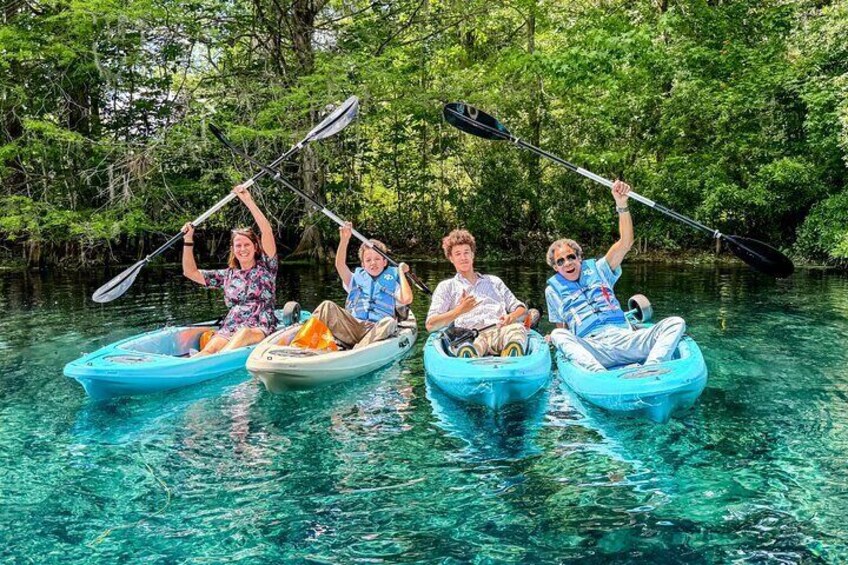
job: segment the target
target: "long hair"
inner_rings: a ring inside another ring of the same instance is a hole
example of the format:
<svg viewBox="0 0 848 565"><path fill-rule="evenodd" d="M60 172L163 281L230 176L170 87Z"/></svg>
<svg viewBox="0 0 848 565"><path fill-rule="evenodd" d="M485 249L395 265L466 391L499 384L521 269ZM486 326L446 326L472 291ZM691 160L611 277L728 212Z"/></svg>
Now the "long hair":
<svg viewBox="0 0 848 565"><path fill-rule="evenodd" d="M234 269L241 269L240 265L235 255L233 246L236 236L243 236L248 238L255 245L255 255L254 259L257 261L261 258L264 253L261 245L261 241L255 233L252 228L238 228L231 231L230 249L228 261L229 268Z"/></svg>

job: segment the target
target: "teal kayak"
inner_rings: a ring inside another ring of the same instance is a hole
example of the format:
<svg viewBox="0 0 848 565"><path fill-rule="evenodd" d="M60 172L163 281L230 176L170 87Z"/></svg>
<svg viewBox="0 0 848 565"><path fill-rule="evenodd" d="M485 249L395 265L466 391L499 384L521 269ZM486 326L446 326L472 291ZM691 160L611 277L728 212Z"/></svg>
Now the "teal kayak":
<svg viewBox="0 0 848 565"><path fill-rule="evenodd" d="M556 365L563 383L582 399L605 410L639 416L644 416L658 423L665 423L674 415L692 406L705 388L707 381L707 370L702 353L696 342L690 336L684 336L680 341L672 359L663 363L646 366L629 366L613 368L602 372L591 372L566 359L561 350L556 350Z"/></svg>
<svg viewBox="0 0 848 565"><path fill-rule="evenodd" d="M246 361L255 345L211 355L189 357L191 350L199 350L199 341L204 332L218 328L213 321L192 326L168 327L124 339L106 346L67 364L64 369L65 376L77 380L91 398L98 400L119 396L128 396L155 393L200 383L245 367ZM301 312L300 321L308 319L309 312ZM277 318L283 320L283 310L277 310Z"/></svg>
<svg viewBox="0 0 848 565"><path fill-rule="evenodd" d="M430 335L424 347L424 364L427 377L432 383L452 398L466 402L486 406L495 410L512 403L526 401L544 388L549 379L551 371L551 356L549 347L538 332L530 330L528 353L521 357L503 357L491 356L476 358L459 358L448 355L444 349L440 332L435 332Z"/></svg>

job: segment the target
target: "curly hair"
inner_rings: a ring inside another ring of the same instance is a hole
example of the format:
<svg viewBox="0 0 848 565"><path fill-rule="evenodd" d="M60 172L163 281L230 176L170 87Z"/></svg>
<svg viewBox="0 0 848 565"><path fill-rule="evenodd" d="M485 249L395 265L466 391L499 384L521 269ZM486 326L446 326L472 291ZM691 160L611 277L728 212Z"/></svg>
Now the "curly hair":
<svg viewBox="0 0 848 565"><path fill-rule="evenodd" d="M554 241L548 248L546 255L546 263L556 270L554 258L556 250L564 246L568 246L575 252L578 257L582 259L583 255L582 247L574 240L565 238Z"/></svg>
<svg viewBox="0 0 848 565"><path fill-rule="evenodd" d="M474 236L469 231L462 229L455 229L442 239L442 248L447 259L450 259L452 250L455 246L462 245L469 245L473 253L476 253L476 242Z"/></svg>

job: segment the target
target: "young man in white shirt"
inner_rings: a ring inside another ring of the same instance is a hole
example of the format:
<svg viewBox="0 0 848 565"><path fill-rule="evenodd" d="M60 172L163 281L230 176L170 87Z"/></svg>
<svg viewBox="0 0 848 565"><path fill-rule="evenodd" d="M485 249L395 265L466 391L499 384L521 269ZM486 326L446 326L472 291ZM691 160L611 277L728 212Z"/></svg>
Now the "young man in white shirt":
<svg viewBox="0 0 848 565"><path fill-rule="evenodd" d="M491 275L482 275L474 270L476 243L471 233L466 230L453 230L441 241L445 255L455 268L457 273L453 278L440 282L433 294L426 322L426 329L431 332L449 326L452 322L458 327L481 330L474 343L461 345L456 352L457 357L471 357L489 355L520 356L525 354L527 345L527 330L522 323L516 322L527 312L526 305L518 300L499 277Z"/></svg>

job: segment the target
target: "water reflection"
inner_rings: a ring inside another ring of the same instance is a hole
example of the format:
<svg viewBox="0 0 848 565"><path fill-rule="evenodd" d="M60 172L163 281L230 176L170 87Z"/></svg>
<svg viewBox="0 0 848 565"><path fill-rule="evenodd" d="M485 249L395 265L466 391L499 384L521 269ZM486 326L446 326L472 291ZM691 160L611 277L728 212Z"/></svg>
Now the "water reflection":
<svg viewBox="0 0 848 565"><path fill-rule="evenodd" d="M527 402L512 404L499 411L494 411L481 406L468 405L451 398L426 380L426 396L430 402L439 427L452 437L462 440L466 446L459 453L463 459L478 461L519 459L539 453L540 449L534 444L534 438L542 424L547 405L547 392L539 393Z"/></svg>

